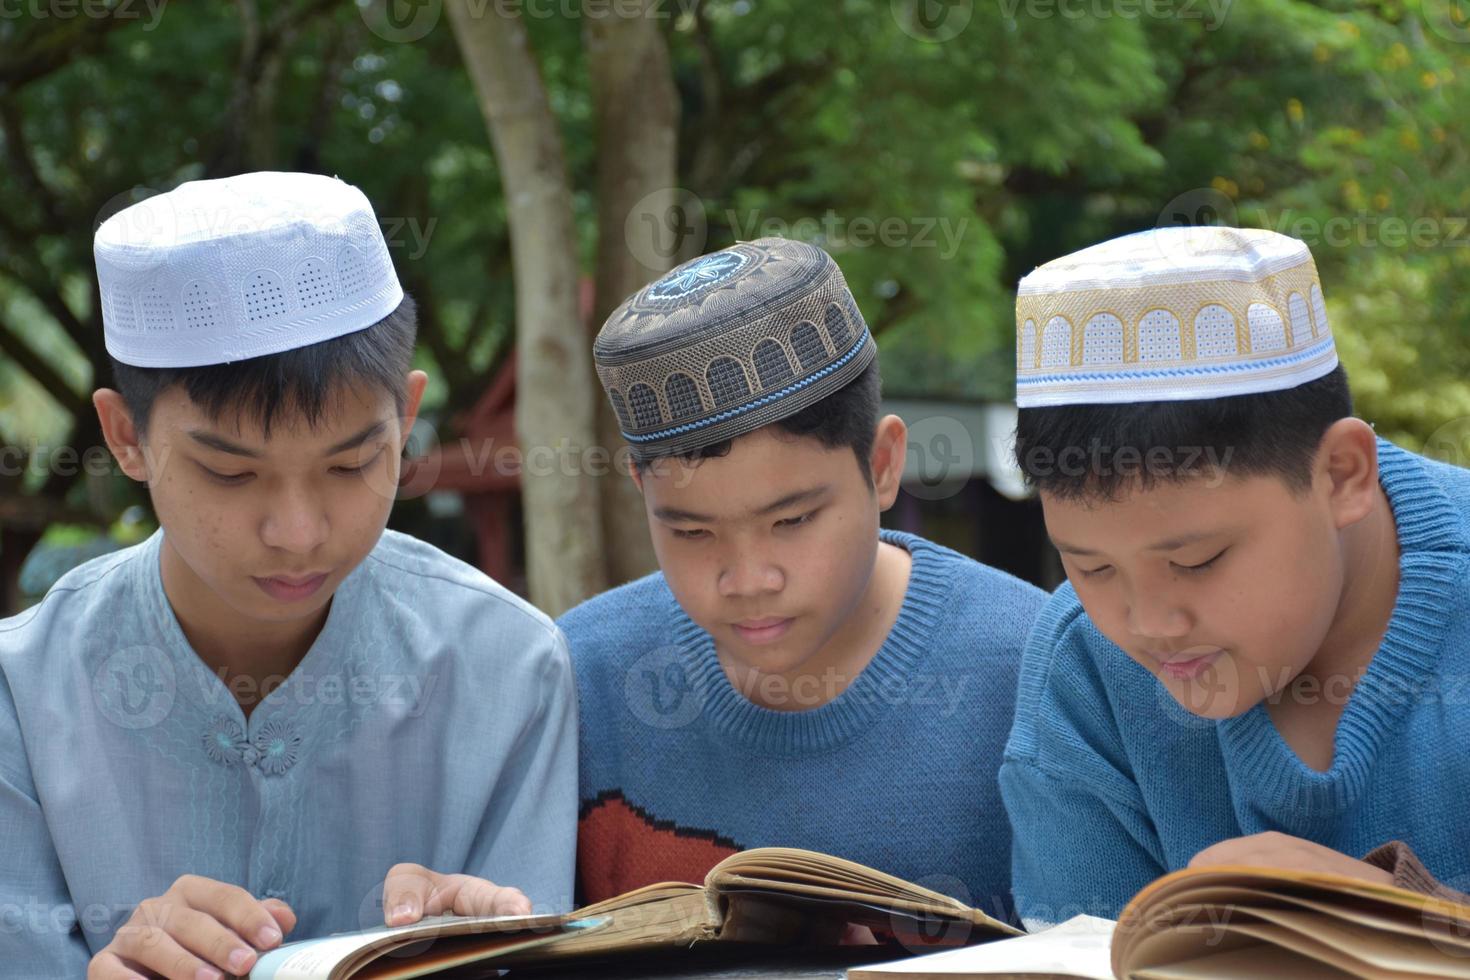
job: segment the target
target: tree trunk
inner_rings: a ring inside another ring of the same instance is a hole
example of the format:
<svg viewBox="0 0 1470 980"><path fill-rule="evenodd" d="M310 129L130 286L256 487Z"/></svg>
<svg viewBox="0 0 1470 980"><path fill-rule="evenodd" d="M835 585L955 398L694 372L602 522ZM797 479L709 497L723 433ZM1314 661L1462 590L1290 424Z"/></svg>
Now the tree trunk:
<svg viewBox="0 0 1470 980"><path fill-rule="evenodd" d="M553 617L601 590L606 583L598 486L588 471L586 450L595 445L597 389L592 383L591 351L577 312L578 268L570 189L561 137L524 24L513 0L496 0L479 15L462 0L445 4L492 139L507 207L512 243L517 331L517 433L525 462L522 471L530 599Z"/></svg>
<svg viewBox="0 0 1470 980"><path fill-rule="evenodd" d="M635 11L627 3L584 7L584 35L597 128L598 164L598 247L592 332L624 298L672 267L676 256L653 241L655 230L668 220L670 209L683 202L676 200L678 104L666 42L654 14L666 6L659 0L642 0ZM607 570L612 583L626 582L657 568L641 497L621 467L601 478L602 515L607 545ZM607 398L598 399L598 436L614 453L626 446Z"/></svg>

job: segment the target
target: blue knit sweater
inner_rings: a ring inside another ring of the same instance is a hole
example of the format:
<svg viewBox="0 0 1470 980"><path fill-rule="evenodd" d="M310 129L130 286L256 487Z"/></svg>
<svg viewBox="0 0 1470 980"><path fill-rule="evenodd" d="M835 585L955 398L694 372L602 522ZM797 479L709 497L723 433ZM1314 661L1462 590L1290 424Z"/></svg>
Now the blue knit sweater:
<svg viewBox="0 0 1470 980"><path fill-rule="evenodd" d="M1320 843L1356 858L1392 838L1406 841L1440 881L1464 891L1470 880L1470 855L1465 826L1470 784L1470 471L1433 462L1379 441L1380 480L1394 512L1401 552L1399 592L1385 639L1347 703L1338 724L1332 768L1322 773L1307 767L1283 741L1261 703L1237 717L1214 722L1187 713L1155 678L1095 629L1070 586L1059 588L1041 615L1024 657L1016 714L1001 773L1001 788L1015 831L1013 870L1016 901L1027 924L1061 921L1080 911L1114 917L1135 892L1160 874L1184 867L1198 851L1223 840L1273 830Z"/></svg>
<svg viewBox="0 0 1470 980"><path fill-rule="evenodd" d="M1020 651L1045 594L1030 585L917 537L885 531L882 538L911 552L913 569L900 614L889 636L866 669L836 699L811 710L783 712L757 706L733 687L719 666L712 638L685 615L659 573L615 589L571 610L559 622L569 641L581 700L579 888L585 902L660 880L700 881L712 865L737 850L760 846L794 846L838 855L947 892L1000 915L1009 912L1009 831L995 781L1010 724Z"/></svg>

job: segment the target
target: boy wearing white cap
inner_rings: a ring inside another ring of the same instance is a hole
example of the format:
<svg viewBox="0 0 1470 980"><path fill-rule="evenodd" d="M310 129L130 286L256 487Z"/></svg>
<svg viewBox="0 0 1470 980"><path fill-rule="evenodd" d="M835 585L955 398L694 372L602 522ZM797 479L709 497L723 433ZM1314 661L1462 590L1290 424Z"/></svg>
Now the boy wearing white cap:
<svg viewBox="0 0 1470 980"><path fill-rule="evenodd" d="M520 911L569 905L575 828L575 696L565 642L548 619L474 569L385 526L399 480L400 456L428 379L410 368L416 325L368 201L354 186L320 175L261 173L187 184L122 211L99 227L94 243L107 343L117 384L93 396L105 437L125 474L148 485L161 528L145 543L85 564L61 579L33 609L0 623L0 903L0 961L7 976L208 977L247 973L261 952L281 942L445 911Z"/></svg>
<svg viewBox="0 0 1470 980"><path fill-rule="evenodd" d="M1354 416L1311 255L1301 242L1267 231L1172 227L1116 239L1044 265L1022 280L1018 291L1017 457L1043 502L1046 524L1069 577L1042 612L1027 649L1000 783L1015 832L1014 883L1020 913L1029 923L1056 922L1080 911L1113 916L1148 880L1191 864L1255 864L1335 872L1449 895L1434 879L1462 882L1470 870L1461 817L1470 792L1470 709L1449 695L1470 669L1470 473L1399 450Z"/></svg>

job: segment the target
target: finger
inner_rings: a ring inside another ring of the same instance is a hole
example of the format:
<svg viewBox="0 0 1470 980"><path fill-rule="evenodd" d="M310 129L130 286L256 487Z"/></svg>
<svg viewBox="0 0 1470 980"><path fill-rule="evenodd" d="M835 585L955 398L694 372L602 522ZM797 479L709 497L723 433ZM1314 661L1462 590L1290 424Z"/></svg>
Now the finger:
<svg viewBox="0 0 1470 980"><path fill-rule="evenodd" d="M104 948L90 962L87 974L87 980L145 980L142 976L108 948Z"/></svg>
<svg viewBox="0 0 1470 980"><path fill-rule="evenodd" d="M295 929L297 918L292 908L285 902L279 899L269 898L262 901L263 905L275 920L278 927L285 936Z"/></svg>
<svg viewBox="0 0 1470 980"><path fill-rule="evenodd" d="M404 925L418 921L423 915L429 895L440 882L442 876L418 864L399 864L390 869L385 879L383 902L386 924L390 926Z"/></svg>
<svg viewBox="0 0 1470 980"><path fill-rule="evenodd" d="M440 911L448 911L458 915L477 916L527 915L531 913L531 902L519 889L497 885L485 879L467 875L446 876L447 886L431 896L425 908L426 914L435 914Z"/></svg>
<svg viewBox="0 0 1470 980"><path fill-rule="evenodd" d="M282 942L284 933L274 917L264 903L239 886L201 877L185 876L176 883L176 889L190 908L206 914L233 931L247 943L262 951L273 948Z"/></svg>
<svg viewBox="0 0 1470 980"><path fill-rule="evenodd" d="M223 980L224 974L187 949L164 928L158 925L131 922L119 929L110 947L120 958L134 963L168 980Z"/></svg>
<svg viewBox="0 0 1470 980"><path fill-rule="evenodd" d="M183 948L206 963L232 975L244 975L255 965L257 954L250 944L231 929L209 914L181 905L173 905L168 908L168 921L148 923L161 929Z"/></svg>

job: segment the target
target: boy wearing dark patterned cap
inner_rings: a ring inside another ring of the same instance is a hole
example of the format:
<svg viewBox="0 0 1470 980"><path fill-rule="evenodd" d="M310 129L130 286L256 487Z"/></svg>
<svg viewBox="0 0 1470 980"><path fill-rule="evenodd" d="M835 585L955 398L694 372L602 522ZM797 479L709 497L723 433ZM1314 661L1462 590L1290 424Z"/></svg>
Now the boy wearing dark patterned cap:
<svg viewBox="0 0 1470 980"><path fill-rule="evenodd" d="M1038 589L913 535L879 529L879 516L897 497L905 457L906 429L897 416L880 416L877 348L835 262L819 247L764 238L697 258L633 295L609 317L594 345L598 373L632 449L661 571L584 603L559 621L571 644L581 706L579 890L590 901L663 879L699 880L721 857L743 848L783 845L828 852L934 886L1002 915L1008 903L1009 834L995 784L1000 752L1010 723L1018 653L1044 596Z"/></svg>

